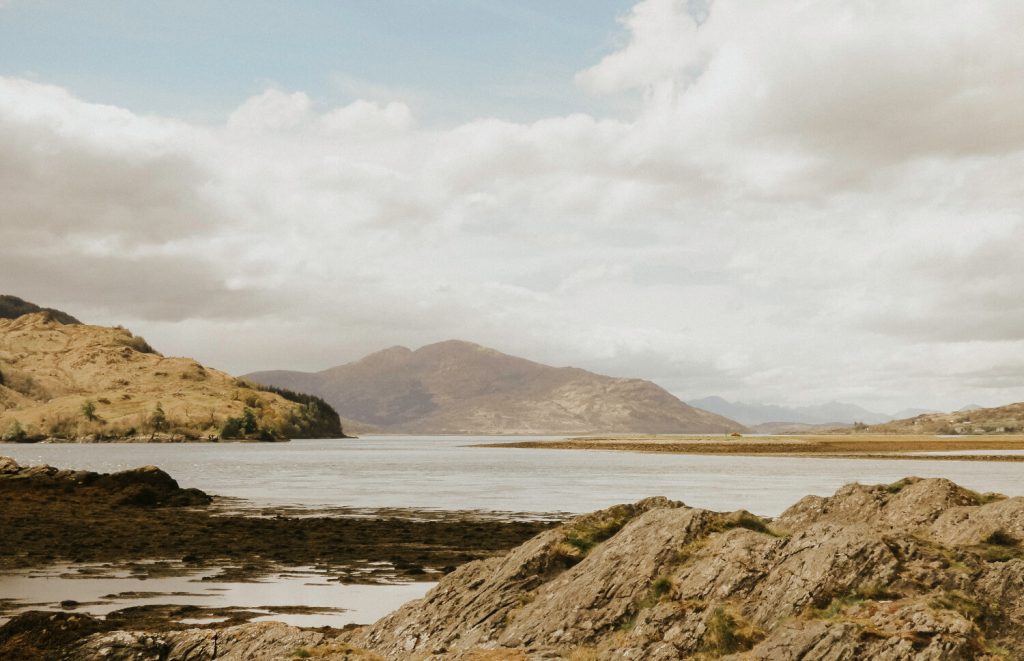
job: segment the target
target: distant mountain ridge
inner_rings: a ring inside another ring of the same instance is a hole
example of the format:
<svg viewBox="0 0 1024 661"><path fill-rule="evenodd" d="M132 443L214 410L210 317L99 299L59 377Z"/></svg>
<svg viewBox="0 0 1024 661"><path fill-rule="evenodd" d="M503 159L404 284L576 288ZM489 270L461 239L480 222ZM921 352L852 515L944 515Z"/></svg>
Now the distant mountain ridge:
<svg viewBox="0 0 1024 661"><path fill-rule="evenodd" d="M966 406L954 412L925 414L871 426L867 431L875 433L917 433L940 434L980 434L1019 433L1024 432L1024 402L995 407L985 408L974 405Z"/></svg>
<svg viewBox="0 0 1024 661"><path fill-rule="evenodd" d="M798 425L816 426L833 426L851 425L856 422L868 424L877 424L897 419L936 412L928 409L906 409L893 414L877 413L855 404L834 401L823 404L797 407L788 407L777 405L753 404L741 402L731 402L719 396L713 396L688 401L692 405L728 417L748 426L764 425L770 423L794 423Z"/></svg>
<svg viewBox="0 0 1024 661"><path fill-rule="evenodd" d="M577 368L547 366L464 341L450 340L412 350L395 346L370 355L358 361L312 373L289 371L255 372L244 377L259 383L314 393L329 402L343 418L371 425L379 430L407 433L726 433L745 430L740 423L688 405L655 384L645 380L608 377Z"/></svg>

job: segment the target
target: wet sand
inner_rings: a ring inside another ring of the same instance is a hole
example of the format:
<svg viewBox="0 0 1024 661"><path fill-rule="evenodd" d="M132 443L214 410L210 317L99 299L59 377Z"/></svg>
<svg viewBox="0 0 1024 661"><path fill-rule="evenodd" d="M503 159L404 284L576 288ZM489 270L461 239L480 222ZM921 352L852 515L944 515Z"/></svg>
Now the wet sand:
<svg viewBox="0 0 1024 661"><path fill-rule="evenodd" d="M908 460L942 460L1023 462L1024 455L984 454L984 451L1024 451L1024 435L974 436L943 437L919 435L793 435L733 437L692 435L660 436L587 437L550 441L522 441L507 443L487 444L492 447L591 450L708 455L778 456ZM937 452L973 452L969 455L924 454Z"/></svg>

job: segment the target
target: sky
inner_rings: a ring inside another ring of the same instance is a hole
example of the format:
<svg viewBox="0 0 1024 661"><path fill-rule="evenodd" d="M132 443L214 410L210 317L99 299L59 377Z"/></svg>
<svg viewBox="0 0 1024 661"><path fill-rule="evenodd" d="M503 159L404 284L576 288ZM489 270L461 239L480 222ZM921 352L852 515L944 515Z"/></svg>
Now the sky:
<svg viewBox="0 0 1024 661"><path fill-rule="evenodd" d="M187 355L236 374L262 369L323 369L395 344L413 347L456 337L543 362L653 380L685 400L715 394L734 400L799 405L841 400L885 412L918 406L943 410L1024 400L1024 4L1016 0L764 0L522 1L152 2L0 0L0 289L94 323L126 325L168 355Z"/></svg>

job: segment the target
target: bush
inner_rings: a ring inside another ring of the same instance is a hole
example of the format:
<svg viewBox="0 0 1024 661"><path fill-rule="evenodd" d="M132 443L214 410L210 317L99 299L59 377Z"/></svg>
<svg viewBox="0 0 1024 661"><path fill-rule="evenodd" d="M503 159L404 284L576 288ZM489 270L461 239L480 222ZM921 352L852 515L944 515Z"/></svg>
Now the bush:
<svg viewBox="0 0 1024 661"><path fill-rule="evenodd" d="M87 400L81 404L80 410L83 416L89 421L97 421L96 410L96 404L91 400Z"/></svg>
<svg viewBox="0 0 1024 661"><path fill-rule="evenodd" d="M2 435L2 440L12 442L22 442L28 439L28 433L22 426L19 421L15 420L9 427L7 431Z"/></svg>
<svg viewBox="0 0 1024 661"><path fill-rule="evenodd" d="M160 355L143 337L131 335L129 331L129 337L121 339L121 343L139 353Z"/></svg>
<svg viewBox="0 0 1024 661"><path fill-rule="evenodd" d="M1009 547L1016 546L1018 541L1003 530L999 529L990 534L984 541L983 543L993 545Z"/></svg>

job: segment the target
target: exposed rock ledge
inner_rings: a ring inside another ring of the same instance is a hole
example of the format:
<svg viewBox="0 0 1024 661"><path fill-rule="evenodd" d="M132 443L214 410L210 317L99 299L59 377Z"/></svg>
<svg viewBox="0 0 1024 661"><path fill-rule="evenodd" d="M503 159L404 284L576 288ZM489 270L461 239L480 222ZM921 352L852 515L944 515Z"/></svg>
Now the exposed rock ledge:
<svg viewBox="0 0 1024 661"><path fill-rule="evenodd" d="M667 659L698 658L839 660L854 659L1024 659L1024 499L977 494L942 479L910 479L888 486L847 485L830 498L807 496L771 522L745 512L713 513L657 497L587 515L540 534L504 556L468 563L443 579L424 599L411 603L361 631L337 636L282 627L267 637L268 624L246 625L223 638L261 636L261 646L221 647L216 657L200 646L178 655L183 639L213 635L197 630L161 634L158 654L150 635L99 631L67 647L68 658L147 659L291 658L298 649L326 658L358 658L348 644L390 659ZM0 630L0 652L4 651L6 628Z"/></svg>

